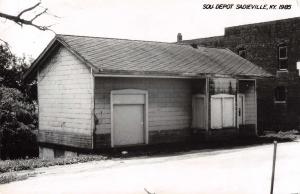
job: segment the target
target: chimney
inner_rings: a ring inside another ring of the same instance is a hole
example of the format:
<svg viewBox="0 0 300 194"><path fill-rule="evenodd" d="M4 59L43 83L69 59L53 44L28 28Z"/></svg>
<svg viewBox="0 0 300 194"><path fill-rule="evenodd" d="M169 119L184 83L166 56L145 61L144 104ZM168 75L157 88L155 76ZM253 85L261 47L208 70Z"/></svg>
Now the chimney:
<svg viewBox="0 0 300 194"><path fill-rule="evenodd" d="M177 35L177 42L181 42L182 40L182 35L183 34L179 33Z"/></svg>

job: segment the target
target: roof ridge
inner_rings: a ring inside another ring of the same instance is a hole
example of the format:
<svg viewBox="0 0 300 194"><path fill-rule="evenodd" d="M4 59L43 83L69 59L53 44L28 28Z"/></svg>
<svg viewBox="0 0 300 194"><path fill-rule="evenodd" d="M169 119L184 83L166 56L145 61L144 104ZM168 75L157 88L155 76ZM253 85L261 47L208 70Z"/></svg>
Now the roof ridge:
<svg viewBox="0 0 300 194"><path fill-rule="evenodd" d="M136 39L120 38L116 38L106 37L96 36L84 35L80 35L64 34L56 34L56 36L67 36L80 37L95 38L107 39L114 40L121 40L130 41L143 42L158 43L166 44L175 45L179 45L173 42L166 42L158 41L142 40Z"/></svg>
<svg viewBox="0 0 300 194"><path fill-rule="evenodd" d="M223 35L216 35L216 36L202 37L203 38L199 37L201 38L196 38L190 39L182 40L182 42L187 41L192 41L196 40L203 39L218 38L222 38L225 36Z"/></svg>
<svg viewBox="0 0 300 194"><path fill-rule="evenodd" d="M227 49L227 47L219 47L221 46L216 47L209 45L203 45L195 43L198 47L199 48L203 48L214 49ZM173 44L180 45L192 46L192 44L184 42L180 43L175 43ZM193 48L196 49L197 49L197 48Z"/></svg>
<svg viewBox="0 0 300 194"><path fill-rule="evenodd" d="M187 44L175 42L167 42L157 41L141 40L133 39L117 38L105 37L95 36L81 35L63 34L56 34L57 37L65 36L80 37L93 38L97 38L111 40L118 40L131 41L138 42L153 43L166 44L176 46L181 46L190 48L191 47L190 44ZM197 47L204 48L222 49L226 49L226 47L220 47L206 46L200 45ZM191 48L194 49L196 48Z"/></svg>

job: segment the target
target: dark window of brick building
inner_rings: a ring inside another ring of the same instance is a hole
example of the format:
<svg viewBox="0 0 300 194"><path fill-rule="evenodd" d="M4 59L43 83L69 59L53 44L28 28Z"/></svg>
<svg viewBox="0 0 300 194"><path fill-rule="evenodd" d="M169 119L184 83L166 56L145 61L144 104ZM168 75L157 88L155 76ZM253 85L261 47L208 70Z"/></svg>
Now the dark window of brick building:
<svg viewBox="0 0 300 194"><path fill-rule="evenodd" d="M286 70L288 69L288 65L287 60L288 62L287 51L287 46L279 46L278 48L278 52L279 66L279 70Z"/></svg>
<svg viewBox="0 0 300 194"><path fill-rule="evenodd" d="M275 102L285 102L286 100L286 87L282 86L279 86L275 88Z"/></svg>
<svg viewBox="0 0 300 194"><path fill-rule="evenodd" d="M238 55L244 58L246 58L246 49L242 48L238 50Z"/></svg>

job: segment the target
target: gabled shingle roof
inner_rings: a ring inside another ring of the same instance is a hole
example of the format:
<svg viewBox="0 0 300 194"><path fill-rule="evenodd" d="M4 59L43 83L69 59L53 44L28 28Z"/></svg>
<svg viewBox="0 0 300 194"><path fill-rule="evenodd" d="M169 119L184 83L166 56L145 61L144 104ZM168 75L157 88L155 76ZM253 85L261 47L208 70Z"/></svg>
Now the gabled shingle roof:
<svg viewBox="0 0 300 194"><path fill-rule="evenodd" d="M259 67L235 54L231 50L212 48L200 47L196 49L188 45L170 43L146 41L121 39L104 38L83 36L65 35L56 35L56 39L88 63L93 67L98 69L101 74L109 73L120 74L124 73L135 74L171 75L190 76L197 76L210 74L215 75L248 76L267 77L271 75Z"/></svg>

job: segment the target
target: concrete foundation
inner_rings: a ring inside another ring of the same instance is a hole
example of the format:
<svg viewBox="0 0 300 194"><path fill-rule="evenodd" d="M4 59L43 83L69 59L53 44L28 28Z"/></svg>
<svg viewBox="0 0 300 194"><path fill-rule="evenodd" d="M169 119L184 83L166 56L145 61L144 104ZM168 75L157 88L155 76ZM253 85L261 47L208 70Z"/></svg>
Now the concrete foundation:
<svg viewBox="0 0 300 194"><path fill-rule="evenodd" d="M43 147L40 146L39 149L39 158L46 159L53 159L54 157L54 149Z"/></svg>
<svg viewBox="0 0 300 194"><path fill-rule="evenodd" d="M62 157L66 158L73 157L77 157L78 155L78 153L76 152L60 149L49 148L40 146L39 149L39 158L46 159L46 160L50 160L56 158Z"/></svg>

